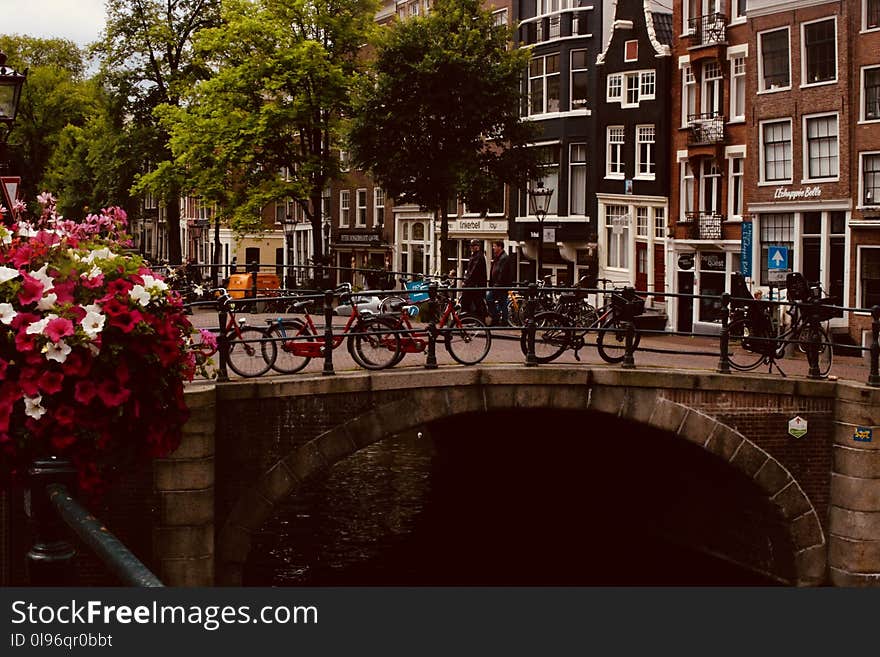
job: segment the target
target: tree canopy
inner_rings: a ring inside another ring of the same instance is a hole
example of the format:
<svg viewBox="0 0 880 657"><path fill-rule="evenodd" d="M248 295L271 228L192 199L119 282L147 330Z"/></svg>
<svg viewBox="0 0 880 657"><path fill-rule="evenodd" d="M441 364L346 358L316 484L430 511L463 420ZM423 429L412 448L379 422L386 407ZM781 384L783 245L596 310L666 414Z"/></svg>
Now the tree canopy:
<svg viewBox="0 0 880 657"><path fill-rule="evenodd" d="M501 182L521 183L536 170L533 150L525 147L535 134L531 126L520 121L522 77L528 63L529 51L509 49L512 34L507 27L495 25L491 12L481 9L480 0L437 0L428 15L399 21L386 30L378 46L370 80L362 86L350 122L349 140L354 163L366 170L399 202L412 202L434 210L441 218L441 263L447 261L448 201L463 197L471 208L481 211Z"/></svg>

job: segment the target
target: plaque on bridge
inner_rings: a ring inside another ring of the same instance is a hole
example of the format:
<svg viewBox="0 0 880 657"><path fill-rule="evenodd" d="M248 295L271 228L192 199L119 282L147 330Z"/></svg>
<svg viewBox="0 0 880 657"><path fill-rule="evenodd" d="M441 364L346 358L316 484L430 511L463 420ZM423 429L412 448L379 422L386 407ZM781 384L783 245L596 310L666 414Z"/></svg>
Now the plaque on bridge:
<svg viewBox="0 0 880 657"><path fill-rule="evenodd" d="M808 423L805 419L799 416L796 416L789 421L788 426L788 433L795 438L801 438L807 433Z"/></svg>

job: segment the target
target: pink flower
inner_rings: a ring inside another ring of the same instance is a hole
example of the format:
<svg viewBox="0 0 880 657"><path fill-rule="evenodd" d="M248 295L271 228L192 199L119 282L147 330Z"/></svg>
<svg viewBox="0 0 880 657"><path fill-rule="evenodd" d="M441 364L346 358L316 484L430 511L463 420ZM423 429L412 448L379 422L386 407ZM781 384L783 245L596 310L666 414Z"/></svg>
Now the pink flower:
<svg viewBox="0 0 880 657"><path fill-rule="evenodd" d="M64 337L70 336L74 334L74 327L72 322L68 319L62 317L58 317L49 321L44 331L45 335L53 342L58 342Z"/></svg>
<svg viewBox="0 0 880 657"><path fill-rule="evenodd" d="M60 372L52 370L46 370L40 377L38 383L39 389L48 394L54 394L61 391L64 379L64 375Z"/></svg>
<svg viewBox="0 0 880 657"><path fill-rule="evenodd" d="M19 303L23 306L38 302L42 298L44 287L40 281L27 274L22 273L23 282L22 289L18 297Z"/></svg>
<svg viewBox="0 0 880 657"><path fill-rule="evenodd" d="M86 380L78 381L74 387L74 400L81 404L88 405L95 397L97 393L97 388L93 380Z"/></svg>
<svg viewBox="0 0 880 657"><path fill-rule="evenodd" d="M142 316L140 312L136 310L128 310L126 311L120 312L112 316L108 315L110 324L119 328L126 334L131 332L140 321L142 321Z"/></svg>
<svg viewBox="0 0 880 657"><path fill-rule="evenodd" d="M97 395L107 408L114 408L121 405L127 401L131 394L131 390L127 388L123 388L118 381L111 379L100 382L97 388Z"/></svg>
<svg viewBox="0 0 880 657"><path fill-rule="evenodd" d="M63 451L70 447L76 440L75 436L71 432L65 431L66 432L52 434L51 442L53 447L59 451Z"/></svg>
<svg viewBox="0 0 880 657"><path fill-rule="evenodd" d="M76 282L71 280L62 282L56 281L54 285L54 291L57 296L57 304L72 304L74 301L74 295L76 287Z"/></svg>

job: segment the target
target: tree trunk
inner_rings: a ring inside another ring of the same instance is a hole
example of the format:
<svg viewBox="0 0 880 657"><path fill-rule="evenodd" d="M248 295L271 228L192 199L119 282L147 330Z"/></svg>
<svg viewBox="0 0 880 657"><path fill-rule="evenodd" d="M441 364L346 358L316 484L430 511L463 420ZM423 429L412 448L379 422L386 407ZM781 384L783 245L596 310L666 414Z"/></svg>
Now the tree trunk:
<svg viewBox="0 0 880 657"><path fill-rule="evenodd" d="M168 192L165 199L166 213L166 221L168 245L168 256L169 264L174 265L178 265L182 264L182 253L180 237L180 201L181 195L180 190L175 184Z"/></svg>
<svg viewBox="0 0 880 657"><path fill-rule="evenodd" d="M441 276L445 273L449 258L448 249L448 234L449 230L448 223L448 201L444 200L438 210L440 217L440 260L436 268Z"/></svg>

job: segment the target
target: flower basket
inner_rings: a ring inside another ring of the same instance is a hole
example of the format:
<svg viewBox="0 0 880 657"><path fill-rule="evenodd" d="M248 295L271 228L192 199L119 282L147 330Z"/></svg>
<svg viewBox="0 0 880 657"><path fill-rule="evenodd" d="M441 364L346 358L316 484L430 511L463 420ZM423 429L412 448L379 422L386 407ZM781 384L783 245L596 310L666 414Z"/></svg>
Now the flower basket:
<svg viewBox="0 0 880 657"><path fill-rule="evenodd" d="M32 460L52 455L69 459L77 469L80 489L85 493L100 493L113 478L138 462L170 454L178 445L187 413L182 389L201 365L187 343L194 330L185 315L181 298L137 256L123 251L128 244L125 213L119 208L106 209L78 224L56 216L53 198L46 194L39 197L44 209L40 217L28 218L21 203L11 212L0 208L0 477L7 480L22 475Z"/></svg>

